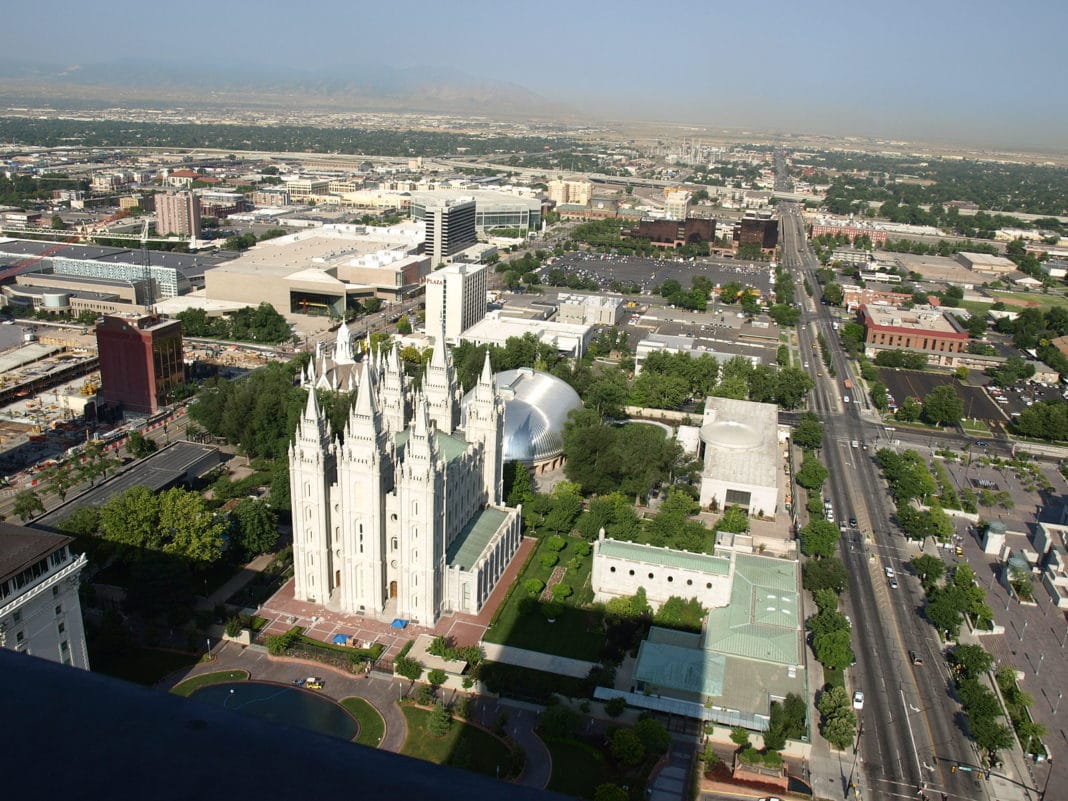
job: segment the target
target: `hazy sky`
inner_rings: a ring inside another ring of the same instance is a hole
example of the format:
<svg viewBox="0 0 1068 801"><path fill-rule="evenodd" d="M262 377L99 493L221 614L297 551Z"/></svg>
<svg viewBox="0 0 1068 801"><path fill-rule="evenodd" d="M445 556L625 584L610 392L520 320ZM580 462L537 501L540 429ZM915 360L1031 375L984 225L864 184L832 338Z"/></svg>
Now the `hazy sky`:
<svg viewBox="0 0 1068 801"><path fill-rule="evenodd" d="M4 12L4 57L74 64L138 59L226 66L286 65L303 68L333 67L357 73L361 65L379 63L399 67L450 67L476 77L517 83L551 99L607 116L808 132L850 133L1068 149L1068 92L1065 88L1068 0L969 0L856 0L852 2L716 0L584 1L385 0L251 1L185 0L165 6L140 0L13 2Z"/></svg>

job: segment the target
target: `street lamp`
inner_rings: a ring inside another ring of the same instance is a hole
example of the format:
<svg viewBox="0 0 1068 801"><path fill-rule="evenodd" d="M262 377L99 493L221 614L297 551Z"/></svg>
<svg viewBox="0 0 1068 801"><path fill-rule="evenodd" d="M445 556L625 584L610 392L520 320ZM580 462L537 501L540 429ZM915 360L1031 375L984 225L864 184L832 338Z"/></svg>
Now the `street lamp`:
<svg viewBox="0 0 1068 801"><path fill-rule="evenodd" d="M1035 670L1036 677L1039 675L1042 663L1046 654L1042 653L1039 659L1038 665Z"/></svg>
<svg viewBox="0 0 1068 801"><path fill-rule="evenodd" d="M1063 696L1063 691L1058 691L1057 703L1053 707L1053 714L1055 717L1059 708L1059 705Z"/></svg>

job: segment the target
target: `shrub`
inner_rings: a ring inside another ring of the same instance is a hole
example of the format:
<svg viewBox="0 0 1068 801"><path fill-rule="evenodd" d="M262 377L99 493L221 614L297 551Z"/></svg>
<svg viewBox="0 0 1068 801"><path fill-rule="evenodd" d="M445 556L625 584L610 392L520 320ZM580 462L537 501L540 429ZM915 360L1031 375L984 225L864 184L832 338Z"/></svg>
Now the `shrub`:
<svg viewBox="0 0 1068 801"><path fill-rule="evenodd" d="M422 673L424 665L417 660L404 656L398 656L394 663L394 669L396 674L413 681L419 679Z"/></svg>
<svg viewBox="0 0 1068 801"><path fill-rule="evenodd" d="M437 687L445 683L447 675L442 669L432 669L427 675L427 680L432 686Z"/></svg>
<svg viewBox="0 0 1068 801"><path fill-rule="evenodd" d="M541 593L545 586L544 582L537 578L530 578L524 582L523 586L526 592L532 596L536 596Z"/></svg>
<svg viewBox="0 0 1068 801"><path fill-rule="evenodd" d="M550 550L556 552L562 551L566 546L566 540L562 536L555 534L545 539L545 547Z"/></svg>
<svg viewBox="0 0 1068 801"><path fill-rule="evenodd" d="M548 552L540 555L539 559L542 565L547 568L551 568L555 566L559 560L558 554L554 552Z"/></svg>
<svg viewBox="0 0 1068 801"><path fill-rule="evenodd" d="M434 707L428 721L427 727L431 735L438 737L442 737L447 734L451 726L452 718L447 709L443 704L439 702Z"/></svg>
<svg viewBox="0 0 1068 801"><path fill-rule="evenodd" d="M605 711L610 717L615 718L620 716L626 708L626 699L621 696L615 696L604 704Z"/></svg>
<svg viewBox="0 0 1068 801"><path fill-rule="evenodd" d="M573 590L570 585L561 583L556 585L552 589L552 594L555 600L562 600L569 597L573 594Z"/></svg>
<svg viewBox="0 0 1068 801"><path fill-rule="evenodd" d="M225 631L226 635L230 637L235 637L239 635L243 627L242 619L236 616L231 618L226 622Z"/></svg>

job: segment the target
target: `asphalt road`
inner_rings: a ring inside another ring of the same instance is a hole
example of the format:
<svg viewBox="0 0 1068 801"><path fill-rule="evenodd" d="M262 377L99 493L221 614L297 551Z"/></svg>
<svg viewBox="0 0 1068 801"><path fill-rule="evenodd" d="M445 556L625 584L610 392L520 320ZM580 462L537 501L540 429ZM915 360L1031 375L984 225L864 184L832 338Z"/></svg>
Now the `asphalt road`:
<svg viewBox="0 0 1068 801"><path fill-rule="evenodd" d="M958 798L985 798L984 790L975 778L948 770L952 761L976 762L974 749L955 723L956 704L948 693L948 675L934 630L918 615L923 596L917 580L902 568L912 555L905 541L888 520L892 511L884 484L872 459L875 442L888 434L863 398L843 388L844 379L855 379L831 323L835 321L830 308L821 304L815 272L818 263L806 244L801 217L793 204L780 204L784 266L807 278L816 295L811 299L799 292L804 309L798 328L799 345L816 382L810 401L825 425L823 457L830 474L827 495L832 501L837 522L857 518L859 532L847 531L842 538L842 557L849 575L848 613L852 619L857 663L850 673L851 688L865 692L865 706L859 713L862 726L854 775L842 779L858 783L864 798L917 797L922 786L933 798L938 790ZM820 331L825 335L837 377L816 377L824 369L820 352L811 350ZM895 569L900 587L892 590L883 571L888 566ZM906 651L915 650L924 657L924 666L912 666ZM853 440L870 445L867 450L852 447Z"/></svg>

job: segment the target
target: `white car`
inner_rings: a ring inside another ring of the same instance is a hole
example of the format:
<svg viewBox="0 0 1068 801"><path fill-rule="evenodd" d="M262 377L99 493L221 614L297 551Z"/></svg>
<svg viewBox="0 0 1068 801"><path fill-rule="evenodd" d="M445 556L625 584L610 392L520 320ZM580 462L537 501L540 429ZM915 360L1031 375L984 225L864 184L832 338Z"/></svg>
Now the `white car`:
<svg viewBox="0 0 1068 801"><path fill-rule="evenodd" d="M893 567L887 566L884 568L887 579L891 579L895 578L895 571Z"/></svg>
<svg viewBox="0 0 1068 801"><path fill-rule="evenodd" d="M863 709L864 701L864 696L863 692L858 690L859 691L854 692L852 700L853 708L857 710Z"/></svg>

